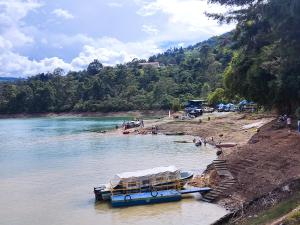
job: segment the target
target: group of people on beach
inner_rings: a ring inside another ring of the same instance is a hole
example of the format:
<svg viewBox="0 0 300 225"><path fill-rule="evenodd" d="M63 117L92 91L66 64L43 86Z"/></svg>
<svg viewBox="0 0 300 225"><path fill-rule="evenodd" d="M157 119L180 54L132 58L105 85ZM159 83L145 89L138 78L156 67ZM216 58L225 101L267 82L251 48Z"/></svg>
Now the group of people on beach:
<svg viewBox="0 0 300 225"><path fill-rule="evenodd" d="M286 114L279 116L278 121L278 122L282 122L285 123L286 127L289 128L290 131L292 125L292 121L291 117Z"/></svg>
<svg viewBox="0 0 300 225"><path fill-rule="evenodd" d="M158 133L158 129L157 125L153 126L152 125L151 133L153 134L157 134Z"/></svg>
<svg viewBox="0 0 300 225"><path fill-rule="evenodd" d="M193 140L193 144L194 142L197 147L203 146L202 145L203 143L205 147L207 143L207 142L205 138L203 139L199 138L199 139L194 138Z"/></svg>

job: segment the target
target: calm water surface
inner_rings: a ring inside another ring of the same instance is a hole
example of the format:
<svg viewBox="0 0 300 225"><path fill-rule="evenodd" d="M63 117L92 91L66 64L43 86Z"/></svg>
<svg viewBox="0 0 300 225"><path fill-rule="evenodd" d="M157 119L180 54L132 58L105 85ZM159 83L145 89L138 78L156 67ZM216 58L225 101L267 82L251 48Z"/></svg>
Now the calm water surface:
<svg viewBox="0 0 300 225"><path fill-rule="evenodd" d="M197 148L192 144L181 144L173 142L180 140L191 140L191 137L173 137L160 135L154 136L134 136L104 135L90 131L112 128L121 123L125 118L38 118L32 119L0 119L0 225L60 225L129 224L133 225L138 224L181 224L200 225L209 224L220 217L226 214L225 210L218 206L199 201L199 195L192 195L179 202L117 209L112 209L108 203L94 204L93 187L106 182L116 173L152 168L152 167L173 165L200 173L215 157L215 150L209 147Z"/></svg>

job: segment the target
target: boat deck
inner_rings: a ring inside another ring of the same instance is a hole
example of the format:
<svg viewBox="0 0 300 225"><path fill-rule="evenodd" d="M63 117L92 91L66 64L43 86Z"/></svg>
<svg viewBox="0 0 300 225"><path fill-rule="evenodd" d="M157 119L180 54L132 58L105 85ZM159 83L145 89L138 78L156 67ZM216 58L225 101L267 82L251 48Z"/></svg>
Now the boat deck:
<svg viewBox="0 0 300 225"><path fill-rule="evenodd" d="M207 187L203 188L192 188L184 190L178 190L174 189L168 190L155 191L147 192L134 193L125 195L115 195L111 196L111 203L113 207L120 207L138 205L143 205L156 203L169 202L177 201L181 200L183 194L200 193L206 193L210 191L211 189Z"/></svg>
<svg viewBox="0 0 300 225"><path fill-rule="evenodd" d="M205 187L203 188L192 188L178 191L181 193L179 194L184 194L199 193L206 193L212 190L210 189L212 188Z"/></svg>
<svg viewBox="0 0 300 225"><path fill-rule="evenodd" d="M164 190L162 191L144 192L125 195L116 195L111 197L111 202L113 207L120 207L138 205L143 205L157 203L168 202L177 201L181 200L181 194L179 191L175 190Z"/></svg>

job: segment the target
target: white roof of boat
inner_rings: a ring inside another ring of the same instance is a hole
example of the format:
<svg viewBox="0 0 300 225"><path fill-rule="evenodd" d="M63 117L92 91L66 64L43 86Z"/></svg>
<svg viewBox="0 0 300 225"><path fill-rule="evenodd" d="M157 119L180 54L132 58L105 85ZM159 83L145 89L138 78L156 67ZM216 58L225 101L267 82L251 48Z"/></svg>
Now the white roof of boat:
<svg viewBox="0 0 300 225"><path fill-rule="evenodd" d="M169 166L167 167L158 167L150 169L145 170L141 170L133 172L126 172L115 175L121 179L124 179L134 177L138 177L154 175L156 174L168 172L175 172L179 170L174 166Z"/></svg>

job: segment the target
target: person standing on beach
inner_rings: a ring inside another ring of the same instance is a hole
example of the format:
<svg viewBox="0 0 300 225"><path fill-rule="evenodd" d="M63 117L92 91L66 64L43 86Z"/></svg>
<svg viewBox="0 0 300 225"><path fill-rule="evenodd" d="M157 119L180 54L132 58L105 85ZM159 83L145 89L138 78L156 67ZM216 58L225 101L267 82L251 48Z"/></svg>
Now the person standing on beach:
<svg viewBox="0 0 300 225"><path fill-rule="evenodd" d="M289 115L286 120L286 123L289 130L291 130L291 122L292 124L291 118Z"/></svg>

